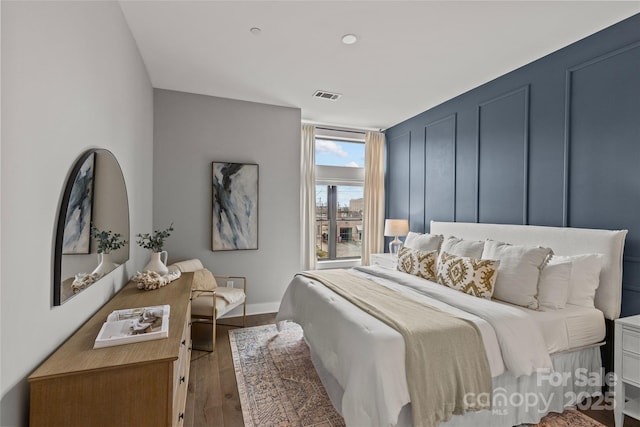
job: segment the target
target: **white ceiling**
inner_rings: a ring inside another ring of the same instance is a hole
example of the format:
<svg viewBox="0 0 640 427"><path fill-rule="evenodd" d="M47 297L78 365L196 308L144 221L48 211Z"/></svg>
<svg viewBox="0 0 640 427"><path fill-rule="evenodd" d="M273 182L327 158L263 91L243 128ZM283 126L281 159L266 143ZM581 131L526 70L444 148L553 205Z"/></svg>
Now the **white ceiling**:
<svg viewBox="0 0 640 427"><path fill-rule="evenodd" d="M640 12L640 1L250 1L147 1L121 0L120 4L148 69L153 87L300 108L304 120L354 127L386 128L628 17ZM312 98L317 89L341 93L343 97L335 101ZM360 40L354 45L341 44L341 35L354 32ZM252 26L263 30L258 37L250 33Z"/></svg>

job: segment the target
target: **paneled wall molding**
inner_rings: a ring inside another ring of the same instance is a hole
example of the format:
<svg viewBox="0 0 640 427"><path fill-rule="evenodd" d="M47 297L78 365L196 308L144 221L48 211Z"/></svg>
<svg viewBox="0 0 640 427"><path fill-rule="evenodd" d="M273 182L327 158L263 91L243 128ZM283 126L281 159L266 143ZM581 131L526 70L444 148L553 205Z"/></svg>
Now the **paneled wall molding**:
<svg viewBox="0 0 640 427"><path fill-rule="evenodd" d="M404 135L408 136L409 159L409 161L407 164L407 171L409 179L409 192L411 195L411 178L410 180L411 174L411 160L410 162L412 144L414 137L414 131L409 131ZM407 200L407 207L406 211L407 213L406 217L411 225L411 216L410 218L411 207L410 196ZM385 249L387 246L386 241L385 243Z"/></svg>
<svg viewBox="0 0 640 427"><path fill-rule="evenodd" d="M622 287L624 292L633 292L637 294L640 293L640 275L638 274L640 271L640 257L635 256L623 255L623 268L624 274Z"/></svg>
<svg viewBox="0 0 640 427"><path fill-rule="evenodd" d="M428 175L428 169L429 159L426 158L427 154L427 147L429 129L445 123L450 122L452 135L452 166L451 170L452 176L452 187L453 191L452 195L451 212L452 213L450 218L435 218L438 220L444 220L455 221L456 217L456 198L457 194L456 185L456 173L457 135L457 113L452 113L426 124L424 128L425 134L425 180ZM428 197L429 185L434 186L434 183L427 182L425 181L425 186L424 199L426 204ZM427 227L431 218L426 218L427 207L425 204L425 219L424 217L425 228Z"/></svg>
<svg viewBox="0 0 640 427"><path fill-rule="evenodd" d="M386 130L390 159L387 172L389 185L387 215L408 215L410 203L413 224L418 228L423 221L427 231L430 220L522 224L629 230L625 243L622 316L640 314L640 189L640 143L640 13L444 102ZM416 180L424 176L424 189Z"/></svg>
<svg viewBox="0 0 640 427"><path fill-rule="evenodd" d="M457 114L458 113L452 113L441 118L433 121L431 121L426 124L425 123L425 128L433 126L441 123L447 121L452 120L450 119L456 120Z"/></svg>
<svg viewBox="0 0 640 427"><path fill-rule="evenodd" d="M386 141L391 144L394 142L407 136L410 138L411 134L411 131L406 131L401 134L397 135L395 135L391 138Z"/></svg>
<svg viewBox="0 0 640 427"><path fill-rule="evenodd" d="M481 187L481 157L482 110L488 106L514 96L521 95L523 103L523 133L522 137L523 151L523 156L522 160L523 164L523 175L522 218L522 224L528 224L528 197L529 185L528 181L529 177L529 124L530 118L529 109L530 85L528 84L482 102L477 105L476 146L476 171L475 214L475 221L480 223L480 207L481 199L480 195Z"/></svg>
<svg viewBox="0 0 640 427"><path fill-rule="evenodd" d="M425 216L424 201L425 184L424 180L425 170L423 166L425 162L425 133L424 129L416 129L410 132L409 143L409 155L408 172L409 182L408 215L409 225L411 231L424 232L424 214Z"/></svg>
<svg viewBox="0 0 640 427"><path fill-rule="evenodd" d="M640 40L620 48L618 48L589 60L567 68L565 74L565 110L564 133L564 148L563 193L563 226L567 227L570 226L569 215L570 168L571 144L571 136L572 84L573 74L578 71L615 57L634 49L640 48Z"/></svg>
<svg viewBox="0 0 640 427"><path fill-rule="evenodd" d="M606 60L626 52L640 47L640 40L617 49L611 51L589 60L571 67L567 70L573 72L595 64L604 60Z"/></svg>
<svg viewBox="0 0 640 427"><path fill-rule="evenodd" d="M493 97L478 104L479 107L483 107L489 104L494 103L501 100L512 96L521 92L525 92L528 96L530 85L528 84L521 86L509 91L495 97Z"/></svg>
<svg viewBox="0 0 640 427"><path fill-rule="evenodd" d="M409 199L407 195L406 206L400 207L397 199L399 191L404 191L404 189L396 188L392 177L404 176L405 171L409 177L410 165L409 158L406 159L406 164L401 161L405 159L397 158L397 150L393 149L401 145L404 141L408 141L408 150L410 154L410 148L412 133L409 129L408 131L395 135L387 139L387 167L385 179L385 205L386 217L391 218L402 217L406 215L408 220L409 207ZM396 171L395 164L403 164L403 171ZM408 195L409 183L407 179L407 186L406 190Z"/></svg>

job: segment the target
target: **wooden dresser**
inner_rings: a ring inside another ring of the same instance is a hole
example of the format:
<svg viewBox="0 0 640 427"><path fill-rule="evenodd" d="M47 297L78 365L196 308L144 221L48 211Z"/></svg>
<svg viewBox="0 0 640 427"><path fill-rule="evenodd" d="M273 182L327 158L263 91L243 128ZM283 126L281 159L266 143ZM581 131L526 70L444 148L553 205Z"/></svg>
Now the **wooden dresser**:
<svg viewBox="0 0 640 427"><path fill-rule="evenodd" d="M188 384L191 349L190 329L191 325L190 305L192 273L184 273L179 279L160 289L151 291L137 290L135 282L130 282L108 302L60 347L29 377L30 387L30 423L32 427L49 426L53 427L96 426L174 427L182 425ZM169 338L97 349L93 349L94 341L108 314L113 310L170 304Z"/></svg>

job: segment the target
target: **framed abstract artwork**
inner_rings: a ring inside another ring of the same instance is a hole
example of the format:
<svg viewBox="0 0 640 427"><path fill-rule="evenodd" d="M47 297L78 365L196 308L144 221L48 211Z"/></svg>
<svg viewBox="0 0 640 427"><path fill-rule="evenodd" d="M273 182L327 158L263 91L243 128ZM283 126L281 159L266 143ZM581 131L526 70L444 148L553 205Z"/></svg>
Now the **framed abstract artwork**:
<svg viewBox="0 0 640 427"><path fill-rule="evenodd" d="M64 226L62 249L62 254L86 254L90 253L90 228L92 216L94 171L95 159L95 153L91 152L85 159L78 163L75 170L75 177L69 195Z"/></svg>
<svg viewBox="0 0 640 427"><path fill-rule="evenodd" d="M212 162L212 251L245 250L258 249L258 164L252 164L217 162Z"/></svg>

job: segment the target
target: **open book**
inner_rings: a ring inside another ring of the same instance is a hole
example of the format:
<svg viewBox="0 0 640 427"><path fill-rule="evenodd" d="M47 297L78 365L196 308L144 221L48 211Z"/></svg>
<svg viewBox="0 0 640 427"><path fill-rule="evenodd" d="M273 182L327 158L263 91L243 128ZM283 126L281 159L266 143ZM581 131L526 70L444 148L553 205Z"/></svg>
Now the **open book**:
<svg viewBox="0 0 640 427"><path fill-rule="evenodd" d="M119 310L113 311L107 318L100 331L94 343L94 349L99 348L152 340L164 338L168 338L169 326L169 319L170 305L162 305Z"/></svg>

